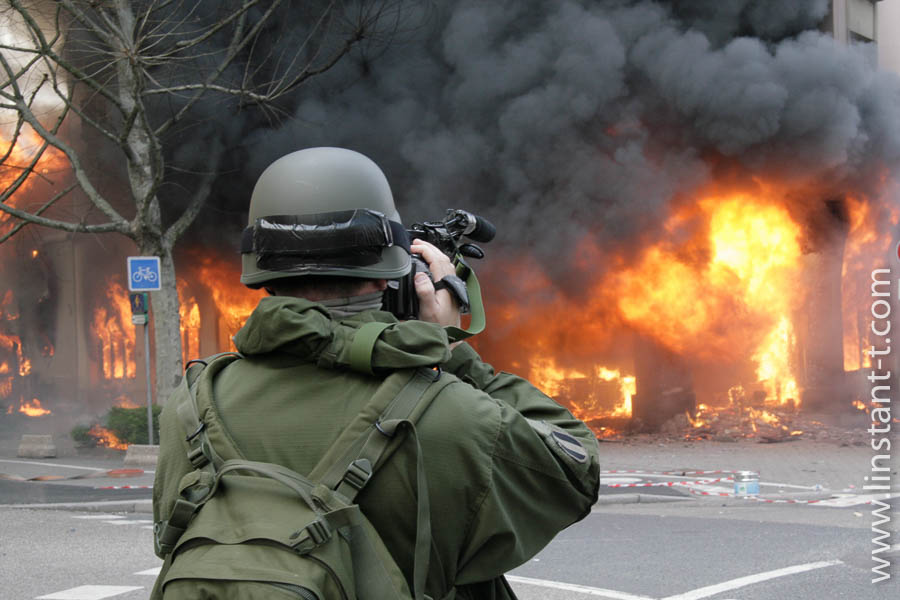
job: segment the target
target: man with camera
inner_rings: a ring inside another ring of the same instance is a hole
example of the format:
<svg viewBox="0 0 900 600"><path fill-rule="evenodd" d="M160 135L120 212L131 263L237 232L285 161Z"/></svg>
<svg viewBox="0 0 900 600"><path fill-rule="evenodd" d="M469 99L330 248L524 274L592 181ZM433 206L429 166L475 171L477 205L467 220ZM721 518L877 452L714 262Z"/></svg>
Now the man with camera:
<svg viewBox="0 0 900 600"><path fill-rule="evenodd" d="M249 224L242 243L243 284L269 292L233 339L242 357L214 358L188 370L182 390L167 403L161 419L161 448L154 489L154 513L157 554L165 560L153 598L515 598L502 574L531 558L562 529L586 516L597 496L599 473L597 439L584 424L519 376L494 372L460 336L460 305L468 303L450 256L426 239L408 240L383 172L366 156L340 148L311 148L281 157L260 176L251 198ZM283 524L269 496L292 496L315 520ZM417 319L400 319L385 310L402 287L413 288L418 304ZM300 567L288 566L288 553L323 568L334 581L316 584ZM410 271L411 254L422 258L430 273ZM364 518L346 518L355 502ZM386 593L382 583L393 579L398 592ZM381 552L377 568L369 558ZM339 541L347 552L332 550Z"/></svg>

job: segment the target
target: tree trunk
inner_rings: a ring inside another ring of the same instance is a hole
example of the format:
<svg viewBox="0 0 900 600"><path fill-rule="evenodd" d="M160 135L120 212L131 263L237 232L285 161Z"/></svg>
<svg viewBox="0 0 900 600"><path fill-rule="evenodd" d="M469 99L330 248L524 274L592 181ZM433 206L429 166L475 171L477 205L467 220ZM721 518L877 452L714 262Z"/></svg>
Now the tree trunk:
<svg viewBox="0 0 900 600"><path fill-rule="evenodd" d="M163 247L156 255L160 256L161 270L161 290L152 293L151 299L153 314L155 356L156 360L156 403L163 404L169 398L181 379L183 372L181 349L180 314L180 304L177 289L175 269L171 248Z"/></svg>

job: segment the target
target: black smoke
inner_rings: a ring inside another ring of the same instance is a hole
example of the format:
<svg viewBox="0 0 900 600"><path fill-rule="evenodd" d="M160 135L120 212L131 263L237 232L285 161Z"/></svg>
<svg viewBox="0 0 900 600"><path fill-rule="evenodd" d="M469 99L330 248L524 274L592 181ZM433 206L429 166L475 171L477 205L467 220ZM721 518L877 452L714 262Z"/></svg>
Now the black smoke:
<svg viewBox="0 0 900 600"><path fill-rule="evenodd" d="M559 274L559 257L586 233L611 250L654 236L674 205L711 181L727 178L749 181L761 175L787 182L798 190L810 187L838 195L849 189L874 193L882 174L900 162L900 77L877 69L874 49L867 44L842 45L821 30L830 3L820 0L720 0L658 2L509 0L489 2L468 1L403 5L404 23L386 44L353 52L333 69L302 86L274 119L208 119L229 134L222 138L231 159L199 228L219 235L224 220L237 232L256 176L279 156L304 147L327 145L351 147L368 155L385 168L406 221L439 217L445 207L464 207L497 221L500 244L517 247L525 243ZM195 144L181 151L187 155L209 139L194 135Z"/></svg>

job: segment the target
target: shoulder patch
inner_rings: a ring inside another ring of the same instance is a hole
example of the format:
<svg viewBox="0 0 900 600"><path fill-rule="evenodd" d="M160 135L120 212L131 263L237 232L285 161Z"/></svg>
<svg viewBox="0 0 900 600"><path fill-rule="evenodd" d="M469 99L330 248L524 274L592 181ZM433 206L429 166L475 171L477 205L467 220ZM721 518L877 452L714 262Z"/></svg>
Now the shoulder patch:
<svg viewBox="0 0 900 600"><path fill-rule="evenodd" d="M551 436L559 447L569 456L579 463L585 463L588 458L588 453L584 447L578 439L562 431L557 430L553 430Z"/></svg>

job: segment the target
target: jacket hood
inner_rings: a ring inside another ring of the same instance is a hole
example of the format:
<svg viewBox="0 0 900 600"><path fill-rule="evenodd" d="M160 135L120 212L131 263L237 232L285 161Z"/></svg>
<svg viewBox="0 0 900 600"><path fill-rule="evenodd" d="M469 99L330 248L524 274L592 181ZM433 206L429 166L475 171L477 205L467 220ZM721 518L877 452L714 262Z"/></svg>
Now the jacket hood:
<svg viewBox="0 0 900 600"><path fill-rule="evenodd" d="M262 298L244 325L234 336L234 342L239 352L247 356L275 352L283 352L328 368L348 366L350 346L357 329L364 323L374 321L392 323L379 337L374 347L371 362L373 369L392 369L431 366L444 363L450 358L449 342L445 330L438 324L420 321L398 321L389 313L381 311L367 311L339 321L333 319L325 307L301 298L274 296Z"/></svg>

